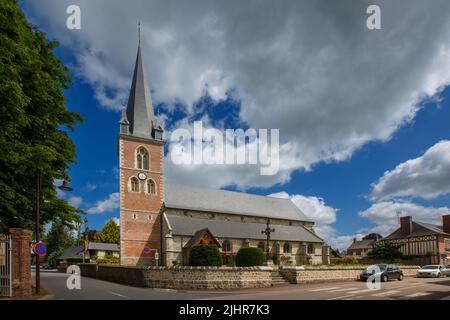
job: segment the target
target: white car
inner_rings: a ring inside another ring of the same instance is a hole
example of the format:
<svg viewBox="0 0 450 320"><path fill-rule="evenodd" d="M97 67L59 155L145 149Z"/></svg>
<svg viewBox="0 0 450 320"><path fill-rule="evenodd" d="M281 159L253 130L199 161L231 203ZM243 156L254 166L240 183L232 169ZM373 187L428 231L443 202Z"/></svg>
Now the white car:
<svg viewBox="0 0 450 320"><path fill-rule="evenodd" d="M417 277L435 277L437 278L443 276L450 276L450 269L442 265L426 265L422 267L417 271Z"/></svg>

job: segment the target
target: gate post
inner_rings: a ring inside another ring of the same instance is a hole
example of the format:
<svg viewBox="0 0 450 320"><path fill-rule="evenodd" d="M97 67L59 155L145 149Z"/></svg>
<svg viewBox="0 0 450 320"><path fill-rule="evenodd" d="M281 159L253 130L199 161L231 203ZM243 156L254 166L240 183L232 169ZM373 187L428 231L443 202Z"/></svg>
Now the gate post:
<svg viewBox="0 0 450 320"><path fill-rule="evenodd" d="M30 246L32 238L32 231L26 229L16 228L10 228L9 231L11 237L12 261L12 276L13 296L20 296L24 297L31 296L32 292L31 287L31 255Z"/></svg>

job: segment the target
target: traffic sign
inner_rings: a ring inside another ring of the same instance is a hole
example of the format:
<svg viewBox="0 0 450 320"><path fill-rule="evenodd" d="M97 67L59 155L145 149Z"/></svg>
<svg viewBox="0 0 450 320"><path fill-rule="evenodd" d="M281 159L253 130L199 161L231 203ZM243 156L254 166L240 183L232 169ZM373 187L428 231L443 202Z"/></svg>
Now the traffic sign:
<svg viewBox="0 0 450 320"><path fill-rule="evenodd" d="M41 242L39 242L34 245L33 250L36 254L40 256L44 256L47 252L47 248L45 243Z"/></svg>
<svg viewBox="0 0 450 320"><path fill-rule="evenodd" d="M143 251L145 254L149 254L151 252L151 248L147 246L145 246L143 250Z"/></svg>

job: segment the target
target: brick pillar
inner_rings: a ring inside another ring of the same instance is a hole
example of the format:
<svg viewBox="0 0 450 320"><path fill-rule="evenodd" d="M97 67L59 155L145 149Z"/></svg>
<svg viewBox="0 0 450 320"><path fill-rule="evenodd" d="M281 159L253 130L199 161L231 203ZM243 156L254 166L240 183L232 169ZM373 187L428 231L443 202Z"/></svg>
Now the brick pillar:
<svg viewBox="0 0 450 320"><path fill-rule="evenodd" d="M442 216L443 224L443 231L446 233L450 233L450 214L448 215L446 215Z"/></svg>
<svg viewBox="0 0 450 320"><path fill-rule="evenodd" d="M412 220L411 216L406 216L404 217L400 217L400 228L402 233L405 234L409 235L412 231Z"/></svg>
<svg viewBox="0 0 450 320"><path fill-rule="evenodd" d="M9 231L11 238L12 254L13 296L23 296L21 297L31 296L32 293L31 288L31 262L30 245L32 238L32 231L26 229L16 228L10 228Z"/></svg>

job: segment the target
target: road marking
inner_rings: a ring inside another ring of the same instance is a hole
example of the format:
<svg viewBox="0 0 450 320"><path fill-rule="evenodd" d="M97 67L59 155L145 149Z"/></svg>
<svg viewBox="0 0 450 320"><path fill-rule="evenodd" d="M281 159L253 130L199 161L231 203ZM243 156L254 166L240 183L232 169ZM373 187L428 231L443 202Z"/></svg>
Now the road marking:
<svg viewBox="0 0 450 320"><path fill-rule="evenodd" d="M440 299L441 300L450 300L450 296L447 296Z"/></svg>
<svg viewBox="0 0 450 320"><path fill-rule="evenodd" d="M307 290L310 291L315 292L324 291L336 289L342 288L340 287L326 287L328 288L313 289Z"/></svg>
<svg viewBox="0 0 450 320"><path fill-rule="evenodd" d="M409 294L411 295L406 295L406 297L412 297L410 298L423 296L430 295L430 293L420 292L416 292L418 293Z"/></svg>
<svg viewBox="0 0 450 320"><path fill-rule="evenodd" d="M359 288L356 287L353 287L349 288L342 288L328 291L331 292L338 292L349 291L354 290Z"/></svg>
<svg viewBox="0 0 450 320"><path fill-rule="evenodd" d="M377 289L361 289L363 290L359 290L347 292L350 294L356 294L360 293L373 292L377 291Z"/></svg>
<svg viewBox="0 0 450 320"><path fill-rule="evenodd" d="M380 297L387 296L393 294L399 293L401 291L395 290L389 290L391 291L387 291L375 294L372 294L372 296L376 297Z"/></svg>
<svg viewBox="0 0 450 320"><path fill-rule="evenodd" d="M343 295L345 296L341 296L327 299L328 300L334 300L343 299L347 298L354 297L354 295Z"/></svg>
<svg viewBox="0 0 450 320"><path fill-rule="evenodd" d="M108 291L108 293L124 298L129 298L121 294L110 291Z"/></svg>

